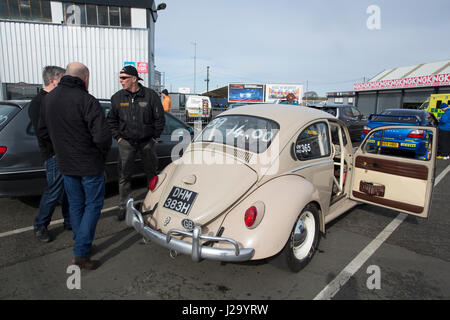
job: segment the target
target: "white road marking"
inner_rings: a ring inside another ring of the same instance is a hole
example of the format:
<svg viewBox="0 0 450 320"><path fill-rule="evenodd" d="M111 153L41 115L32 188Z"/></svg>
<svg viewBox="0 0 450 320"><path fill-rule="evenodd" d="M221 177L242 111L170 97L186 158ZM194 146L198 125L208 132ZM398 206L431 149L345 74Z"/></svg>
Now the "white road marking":
<svg viewBox="0 0 450 320"><path fill-rule="evenodd" d="M338 275L335 279L326 286L313 300L331 300L345 284L375 252L387 239L407 217L408 215L401 212L386 228L359 253ZM448 165L446 169L442 171L438 177L435 180L434 186L436 186L445 176L450 170L450 165Z"/></svg>
<svg viewBox="0 0 450 320"><path fill-rule="evenodd" d="M0 233L0 238L12 235L34 230L34 226L29 226L31 227L26 227L10 231L4 232L5 233ZM102 210L101 212L102 214L111 211L115 210L119 208L118 206L114 206L114 207L107 208ZM50 226L60 224L64 222L64 219L58 219L60 220L55 220L50 222ZM143 201L137 201L134 203L139 203Z"/></svg>

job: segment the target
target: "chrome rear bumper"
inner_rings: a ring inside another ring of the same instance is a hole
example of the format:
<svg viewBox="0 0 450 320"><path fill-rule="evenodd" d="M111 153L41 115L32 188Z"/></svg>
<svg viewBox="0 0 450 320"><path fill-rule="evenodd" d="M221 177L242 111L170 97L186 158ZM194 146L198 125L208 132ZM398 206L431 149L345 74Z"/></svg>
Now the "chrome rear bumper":
<svg viewBox="0 0 450 320"><path fill-rule="evenodd" d="M127 203L126 218L127 225L135 228L137 232L143 235L146 239L171 250L184 254L191 255L193 261L197 262L203 259L230 262L246 261L251 259L254 254L254 249L250 248L239 248L238 244L235 240L228 238L207 236L200 234L201 228L197 225L192 232L175 229L170 229L167 235L153 229L145 224L142 214L134 207L134 199L130 198ZM206 246L200 244L200 240L223 242L231 243L235 249L225 249ZM173 238L173 234L180 234L192 238L192 243Z"/></svg>

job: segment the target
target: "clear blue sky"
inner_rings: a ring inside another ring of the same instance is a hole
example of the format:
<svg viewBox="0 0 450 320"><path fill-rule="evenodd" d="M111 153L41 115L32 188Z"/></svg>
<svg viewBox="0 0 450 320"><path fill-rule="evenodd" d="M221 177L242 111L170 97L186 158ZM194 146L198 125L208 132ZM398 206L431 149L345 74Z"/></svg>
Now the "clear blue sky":
<svg viewBox="0 0 450 320"><path fill-rule="evenodd" d="M194 47L193 42L197 42L196 75L196 92L201 93L206 91L206 67L210 66L210 89L225 86L230 82L273 83L299 83L311 90L323 96L326 92L352 90L354 82L362 82L364 77L369 79L384 70L397 67L450 59L450 0L383 0L339 0L281 0L277 1L253 0L161 0L167 4L166 10L160 11L155 32L155 59L156 69L165 73L165 87L174 92L180 87L194 88ZM373 15L366 12L371 4L380 7L380 30L369 30L367 22Z"/></svg>

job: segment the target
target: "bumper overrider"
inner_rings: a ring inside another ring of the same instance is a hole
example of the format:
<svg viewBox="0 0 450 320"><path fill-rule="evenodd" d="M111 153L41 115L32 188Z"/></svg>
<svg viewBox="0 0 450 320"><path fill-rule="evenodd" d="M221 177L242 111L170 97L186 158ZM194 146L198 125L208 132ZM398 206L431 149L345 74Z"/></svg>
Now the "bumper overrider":
<svg viewBox="0 0 450 320"><path fill-rule="evenodd" d="M239 248L238 243L234 240L229 238L208 236L200 234L201 230L199 226L195 226L193 232L188 232L183 230L173 229L169 230L166 235L153 229L145 224L142 214L134 207L134 199L132 198L127 201L126 220L126 225L133 227L146 239L171 250L184 254L191 255L193 261L197 262L203 259L230 262L248 261L254 256L254 249L250 248ZM201 245L200 240L219 242L227 242L233 245L234 249L213 248L209 246ZM175 234L182 235L192 238L192 243L177 239L171 236Z"/></svg>

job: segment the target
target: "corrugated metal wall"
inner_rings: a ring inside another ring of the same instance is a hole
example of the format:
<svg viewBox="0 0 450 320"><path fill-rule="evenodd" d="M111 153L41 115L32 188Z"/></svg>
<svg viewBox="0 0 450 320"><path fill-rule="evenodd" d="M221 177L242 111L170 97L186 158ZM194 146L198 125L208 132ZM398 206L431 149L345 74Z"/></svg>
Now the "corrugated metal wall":
<svg viewBox="0 0 450 320"><path fill-rule="evenodd" d="M99 99L109 99L117 90L121 89L119 81L119 72L125 61L140 62L148 62L150 67L149 54L149 30L143 29L108 28L96 27L74 26L37 23L29 23L0 21L0 83L16 83L21 82L38 84L42 83L42 69L47 65L54 65L65 67L69 62L78 61L88 66L91 72L89 92ZM145 86L149 85L149 74L140 74Z"/></svg>

